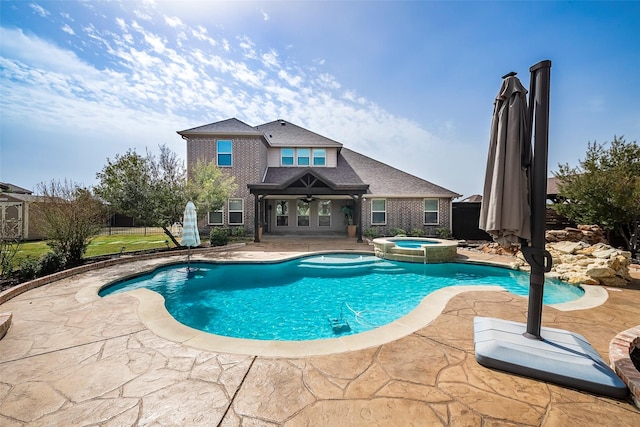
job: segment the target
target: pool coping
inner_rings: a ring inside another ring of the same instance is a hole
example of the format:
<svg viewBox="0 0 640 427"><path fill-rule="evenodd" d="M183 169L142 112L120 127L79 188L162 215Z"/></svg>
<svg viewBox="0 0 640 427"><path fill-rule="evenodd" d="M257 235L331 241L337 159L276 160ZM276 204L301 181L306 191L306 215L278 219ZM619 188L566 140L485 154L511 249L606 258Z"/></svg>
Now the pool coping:
<svg viewBox="0 0 640 427"><path fill-rule="evenodd" d="M201 331L187 326L179 322L165 309L163 296L149 289L138 289L123 293L136 298L138 302L137 313L139 320L153 333L165 339L203 350L244 355L279 358L284 357L301 357L325 355L359 350L385 344L407 336L427 326L441 314L450 300L461 293L472 291L489 291L508 292L500 286L486 285L450 287L438 290L426 296L415 309L406 315L386 325L361 333L334 338L300 341L257 340L228 337ZM593 308L604 303L609 298L606 289L598 286L580 285L586 292L581 298L567 303L553 304L546 306L562 311L569 311ZM204 262L223 263L276 263L305 257L333 253L372 254L364 251L316 251L284 255L268 260L204 260ZM94 283L84 287L76 293L76 299L80 302L89 302L101 298L97 293L104 287L115 282L111 280L107 283ZM455 262L508 268L512 267L501 262L459 259ZM185 262L177 261L154 264L136 273L132 276L144 274L167 265ZM133 275L124 275L117 282ZM193 262L203 262L197 259Z"/></svg>

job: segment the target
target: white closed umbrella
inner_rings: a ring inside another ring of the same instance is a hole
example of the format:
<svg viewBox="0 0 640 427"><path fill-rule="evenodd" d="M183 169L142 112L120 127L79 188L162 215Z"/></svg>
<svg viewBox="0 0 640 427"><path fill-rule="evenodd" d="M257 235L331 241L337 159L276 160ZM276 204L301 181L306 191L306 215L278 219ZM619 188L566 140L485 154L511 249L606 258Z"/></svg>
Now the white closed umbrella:
<svg viewBox="0 0 640 427"><path fill-rule="evenodd" d="M181 241L181 245L189 247L188 258L188 265L187 269L189 270L190 254L190 249L193 247L198 247L201 243L197 222L197 215L196 208L193 202L189 201L185 208L183 220L183 225Z"/></svg>

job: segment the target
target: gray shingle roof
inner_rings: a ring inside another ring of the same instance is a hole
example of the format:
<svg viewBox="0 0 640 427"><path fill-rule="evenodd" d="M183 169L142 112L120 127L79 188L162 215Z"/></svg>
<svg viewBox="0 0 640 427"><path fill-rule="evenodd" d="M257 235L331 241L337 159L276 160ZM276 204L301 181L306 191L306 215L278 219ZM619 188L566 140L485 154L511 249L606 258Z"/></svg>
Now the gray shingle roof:
<svg viewBox="0 0 640 427"><path fill-rule="evenodd" d="M19 194L32 194L32 191L23 188L10 183L0 182L0 192Z"/></svg>
<svg viewBox="0 0 640 427"><path fill-rule="evenodd" d="M228 134L251 134L255 135L260 134L255 128L235 118L229 119L197 127L176 132L181 135L187 135L211 133Z"/></svg>
<svg viewBox="0 0 640 427"><path fill-rule="evenodd" d="M263 133L271 146L278 147L334 147L341 148L342 144L291 123L284 120L277 120L272 122L257 126L256 129Z"/></svg>
<svg viewBox="0 0 640 427"><path fill-rule="evenodd" d="M344 159L364 182L370 185L369 192L371 194L383 196L390 196L451 197L453 198L461 196L454 192L383 163L351 150L343 148L340 153Z"/></svg>
<svg viewBox="0 0 640 427"><path fill-rule="evenodd" d="M254 127L234 118L178 132L181 135L214 134L243 134L262 135L272 147L332 147L340 149L337 167L310 168L316 176L339 187L346 186L369 186L368 194L390 197L461 197L457 193L346 148L340 143L281 119ZM272 167L267 170L264 181L256 186L279 186L288 182L301 173L302 168L286 167Z"/></svg>

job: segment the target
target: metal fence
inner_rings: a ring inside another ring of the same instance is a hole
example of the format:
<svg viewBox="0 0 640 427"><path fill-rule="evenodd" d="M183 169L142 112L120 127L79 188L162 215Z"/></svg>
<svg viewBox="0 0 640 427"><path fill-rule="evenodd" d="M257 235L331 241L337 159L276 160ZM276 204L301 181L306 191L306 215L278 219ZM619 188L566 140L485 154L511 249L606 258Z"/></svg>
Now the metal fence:
<svg viewBox="0 0 640 427"><path fill-rule="evenodd" d="M100 235L145 235L143 236L152 235L164 234L164 230L160 227L114 227L108 226L101 229ZM182 226L178 224L175 224L169 228L169 229L174 236L181 236L182 230Z"/></svg>

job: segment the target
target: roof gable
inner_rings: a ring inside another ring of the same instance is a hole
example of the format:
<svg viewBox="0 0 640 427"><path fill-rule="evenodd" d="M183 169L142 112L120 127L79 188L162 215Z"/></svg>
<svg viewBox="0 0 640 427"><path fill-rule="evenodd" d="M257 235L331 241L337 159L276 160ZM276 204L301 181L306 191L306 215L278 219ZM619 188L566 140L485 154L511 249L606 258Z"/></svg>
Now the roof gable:
<svg viewBox="0 0 640 427"><path fill-rule="evenodd" d="M183 135L210 134L251 134L256 135L261 134L255 128L235 118L231 118L225 120L177 132L178 134Z"/></svg>
<svg viewBox="0 0 640 427"><path fill-rule="evenodd" d="M322 177L316 173L315 173L313 169L309 168L300 172L287 181L283 183L283 187L296 188L304 188L308 189L315 188L329 188L336 189L332 182L326 180Z"/></svg>
<svg viewBox="0 0 640 427"><path fill-rule="evenodd" d="M278 147L334 147L341 148L342 144L333 140L291 123L284 120L277 120L256 127L265 137L271 146Z"/></svg>

